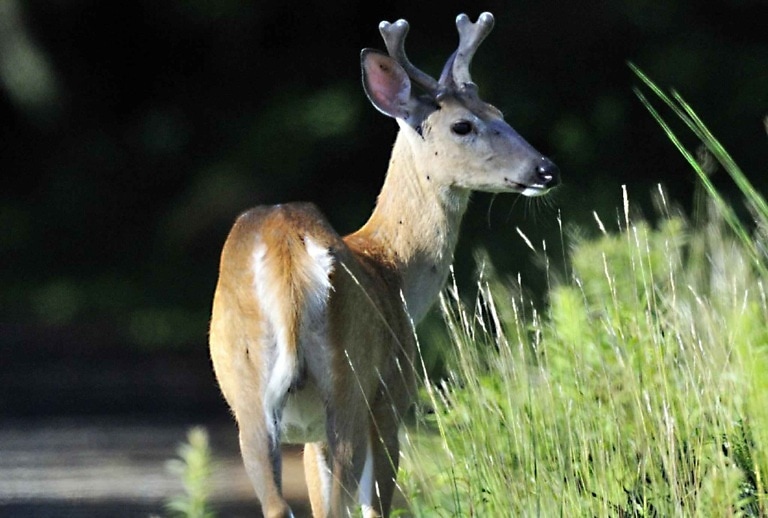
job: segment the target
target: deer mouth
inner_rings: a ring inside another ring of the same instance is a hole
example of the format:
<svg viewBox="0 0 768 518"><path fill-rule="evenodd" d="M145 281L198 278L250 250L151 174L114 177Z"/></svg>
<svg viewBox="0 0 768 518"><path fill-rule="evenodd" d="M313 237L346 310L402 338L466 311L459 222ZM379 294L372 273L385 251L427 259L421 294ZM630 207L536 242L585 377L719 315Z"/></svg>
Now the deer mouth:
<svg viewBox="0 0 768 518"><path fill-rule="evenodd" d="M535 197L545 195L550 189L550 187L540 184L526 184L510 180L505 178L505 183L510 187L512 191L527 197Z"/></svg>
<svg viewBox="0 0 768 518"><path fill-rule="evenodd" d="M538 196L544 194L548 189L540 185L530 185L518 182L505 178L504 180L507 186L509 186L513 192L527 196Z"/></svg>
<svg viewBox="0 0 768 518"><path fill-rule="evenodd" d="M527 197L534 197L541 196L547 193L550 189L543 186L536 185L532 186L527 186L519 193Z"/></svg>

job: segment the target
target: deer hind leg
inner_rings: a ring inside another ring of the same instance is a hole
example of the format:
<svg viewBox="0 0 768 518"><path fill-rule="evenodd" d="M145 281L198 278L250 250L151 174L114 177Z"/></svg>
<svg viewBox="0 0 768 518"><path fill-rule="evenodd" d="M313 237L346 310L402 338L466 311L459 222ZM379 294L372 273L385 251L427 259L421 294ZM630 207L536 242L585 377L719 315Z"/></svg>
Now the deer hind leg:
<svg viewBox="0 0 768 518"><path fill-rule="evenodd" d="M305 444L304 454L303 458L306 482L313 516L316 518L324 518L328 516L330 512L330 496L332 475L328 457L328 445L324 442L315 442Z"/></svg>
<svg viewBox="0 0 768 518"><path fill-rule="evenodd" d="M241 453L246 471L261 504L263 515L267 518L293 517L289 507L282 495L281 478L281 455L279 429L279 409L267 410L261 415L255 411L260 405L253 404L247 411L240 407L240 411L235 411L238 422ZM240 402L247 405L248 400Z"/></svg>
<svg viewBox="0 0 768 518"><path fill-rule="evenodd" d="M282 497L280 485L280 464L279 437L275 432L280 429L274 424L281 408L279 404L267 406L270 401L265 396L265 381L252 362L252 357L270 344L265 340L249 340L248 336L258 336L263 334L254 323L245 326L233 326L219 305L214 307L211 330L211 355L216 375L223 393L237 420L241 453L246 471L262 507L264 516L273 517L291 516L288 506Z"/></svg>
<svg viewBox="0 0 768 518"><path fill-rule="evenodd" d="M272 349L274 358L266 371L267 376L259 377L253 369L257 368L249 361L241 363L241 385L234 408L238 423L241 452L247 474L261 503L264 516L268 518L293 516L282 495L281 420L283 410L291 383L295 376L296 365L295 358L280 342L274 343L270 334L259 342L264 351Z"/></svg>

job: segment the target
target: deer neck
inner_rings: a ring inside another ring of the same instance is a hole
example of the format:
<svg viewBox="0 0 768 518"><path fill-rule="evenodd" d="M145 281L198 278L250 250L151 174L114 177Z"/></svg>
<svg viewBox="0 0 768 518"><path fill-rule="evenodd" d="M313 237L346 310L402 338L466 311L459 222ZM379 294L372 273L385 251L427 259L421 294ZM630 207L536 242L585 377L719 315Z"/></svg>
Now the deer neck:
<svg viewBox="0 0 768 518"><path fill-rule="evenodd" d="M411 146L412 135L403 135L410 127L399 131L393 150L386 178L375 208L368 222L357 232L350 237L352 242L358 241L363 247L375 250L397 269L401 279L403 292L409 313L415 324L420 321L435 301L447 278L458 238L461 220L468 204L469 191L437 184L435 172L439 166L436 162L426 163L417 161Z"/></svg>

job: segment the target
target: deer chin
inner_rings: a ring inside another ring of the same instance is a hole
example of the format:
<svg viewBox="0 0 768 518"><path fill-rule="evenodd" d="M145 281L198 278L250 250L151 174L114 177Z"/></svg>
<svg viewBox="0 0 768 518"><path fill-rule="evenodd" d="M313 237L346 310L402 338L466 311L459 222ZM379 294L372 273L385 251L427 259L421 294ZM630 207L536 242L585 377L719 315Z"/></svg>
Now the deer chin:
<svg viewBox="0 0 768 518"><path fill-rule="evenodd" d="M520 193L524 196L529 197L536 197L545 195L551 189L537 186L528 186L523 189Z"/></svg>

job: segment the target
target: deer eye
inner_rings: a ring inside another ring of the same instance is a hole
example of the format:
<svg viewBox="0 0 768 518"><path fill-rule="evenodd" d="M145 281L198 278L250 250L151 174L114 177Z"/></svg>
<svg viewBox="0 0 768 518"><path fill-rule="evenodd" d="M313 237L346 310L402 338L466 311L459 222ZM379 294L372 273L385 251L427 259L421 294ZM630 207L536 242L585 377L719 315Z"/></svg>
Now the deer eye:
<svg viewBox="0 0 768 518"><path fill-rule="evenodd" d="M473 131L473 126L471 122L464 120L456 122L451 125L451 131L455 134L462 136L466 135Z"/></svg>

